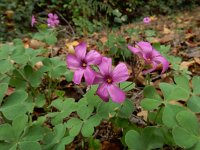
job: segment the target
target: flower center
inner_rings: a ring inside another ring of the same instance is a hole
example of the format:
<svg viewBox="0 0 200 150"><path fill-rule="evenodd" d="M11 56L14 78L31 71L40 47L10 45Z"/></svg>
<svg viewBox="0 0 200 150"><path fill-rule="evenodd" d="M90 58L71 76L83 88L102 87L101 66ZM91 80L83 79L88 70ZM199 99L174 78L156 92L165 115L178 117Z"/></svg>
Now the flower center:
<svg viewBox="0 0 200 150"><path fill-rule="evenodd" d="M87 62L84 60L82 60L81 65L82 68L86 68L87 66Z"/></svg>
<svg viewBox="0 0 200 150"><path fill-rule="evenodd" d="M149 59L148 57L147 61L151 61L150 57Z"/></svg>
<svg viewBox="0 0 200 150"><path fill-rule="evenodd" d="M112 78L111 77L107 77L106 80L107 83L110 84L113 82Z"/></svg>

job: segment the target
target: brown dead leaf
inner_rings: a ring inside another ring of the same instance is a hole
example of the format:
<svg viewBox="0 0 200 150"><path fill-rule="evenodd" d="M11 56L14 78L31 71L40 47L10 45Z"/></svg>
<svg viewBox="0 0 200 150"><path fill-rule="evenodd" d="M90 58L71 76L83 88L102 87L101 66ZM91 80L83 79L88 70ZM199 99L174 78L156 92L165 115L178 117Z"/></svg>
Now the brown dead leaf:
<svg viewBox="0 0 200 150"><path fill-rule="evenodd" d="M39 70L43 65L44 64L40 61L36 63L34 67L35 70Z"/></svg>
<svg viewBox="0 0 200 150"><path fill-rule="evenodd" d="M200 65L200 58L196 57L194 59L196 63Z"/></svg>
<svg viewBox="0 0 200 150"><path fill-rule="evenodd" d="M140 112L136 115L140 117L141 117L146 121L147 121L148 111L144 110Z"/></svg>
<svg viewBox="0 0 200 150"><path fill-rule="evenodd" d="M163 32L165 34L169 34L173 32L168 28L165 26L164 25Z"/></svg>
<svg viewBox="0 0 200 150"><path fill-rule="evenodd" d="M74 42L70 42L66 43L67 50L69 53L74 54L75 53L75 49L74 48L80 43L77 41L72 41Z"/></svg>
<svg viewBox="0 0 200 150"><path fill-rule="evenodd" d="M193 60L191 61L183 61L180 65L180 69L187 69L196 62Z"/></svg>
<svg viewBox="0 0 200 150"><path fill-rule="evenodd" d="M174 34L168 34L166 35L165 35L161 38L159 40L160 43L166 43L173 40L174 38Z"/></svg>
<svg viewBox="0 0 200 150"><path fill-rule="evenodd" d="M104 37L100 38L100 40L104 45L106 43L108 39L107 40L107 36L102 36Z"/></svg>
<svg viewBox="0 0 200 150"><path fill-rule="evenodd" d="M6 94L8 96L12 94L15 90L15 88L9 87L8 88Z"/></svg>
<svg viewBox="0 0 200 150"><path fill-rule="evenodd" d="M112 143L108 141L103 141L102 145L102 149L100 150L120 150L120 145L116 143Z"/></svg>
<svg viewBox="0 0 200 150"><path fill-rule="evenodd" d="M44 47L47 45L43 42L38 40L32 39L30 41L30 48L37 49L42 48L40 47Z"/></svg>

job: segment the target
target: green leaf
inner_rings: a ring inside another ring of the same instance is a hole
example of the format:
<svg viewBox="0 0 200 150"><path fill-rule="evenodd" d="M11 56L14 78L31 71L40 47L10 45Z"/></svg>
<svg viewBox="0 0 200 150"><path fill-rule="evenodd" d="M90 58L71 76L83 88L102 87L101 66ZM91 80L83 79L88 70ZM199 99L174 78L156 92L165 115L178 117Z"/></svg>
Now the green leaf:
<svg viewBox="0 0 200 150"><path fill-rule="evenodd" d="M100 114L98 115L105 119L107 119L109 117L109 113L110 115L114 115L116 113L115 110L118 109L119 109L120 105L120 104L115 103L111 101L110 101L106 103L104 102L102 102L98 105L97 110L97 114Z"/></svg>
<svg viewBox="0 0 200 150"><path fill-rule="evenodd" d="M65 150L65 145L67 145L71 143L74 139L74 137L66 136L68 137L64 137L59 143L54 146L53 150Z"/></svg>
<svg viewBox="0 0 200 150"><path fill-rule="evenodd" d="M189 149L186 150L200 150L200 139L194 146Z"/></svg>
<svg viewBox="0 0 200 150"><path fill-rule="evenodd" d="M100 150L101 148L101 143L99 139L95 139L91 138L89 140L89 149L96 150Z"/></svg>
<svg viewBox="0 0 200 150"><path fill-rule="evenodd" d="M185 129L177 126L175 126L172 131L172 134L176 144L181 147L184 148L188 148L192 147L196 142L197 144L198 138L196 137L191 133Z"/></svg>
<svg viewBox="0 0 200 150"><path fill-rule="evenodd" d="M6 123L7 124L1 124L0 127L0 140L10 141L14 141L14 139L16 139L15 135L13 135L14 130L13 129L11 125Z"/></svg>
<svg viewBox="0 0 200 150"><path fill-rule="evenodd" d="M152 99L161 100L161 98L154 87L152 86L146 86L144 89L144 97Z"/></svg>
<svg viewBox="0 0 200 150"><path fill-rule="evenodd" d="M135 88L135 83L127 81L125 82L120 83L120 88L124 90L122 91L126 91L124 92L129 91Z"/></svg>
<svg viewBox="0 0 200 150"><path fill-rule="evenodd" d="M92 125L93 126L98 126L101 122L102 118L97 114L94 115L88 118L87 123Z"/></svg>
<svg viewBox="0 0 200 150"><path fill-rule="evenodd" d="M88 124L87 121L83 124L81 131L81 132L84 137L88 137L92 136L92 135L94 132L94 126L91 125L93 124Z"/></svg>
<svg viewBox="0 0 200 150"><path fill-rule="evenodd" d="M40 108L44 106L46 101L45 99L45 95L43 94L38 94L37 96L36 94L35 101L35 106Z"/></svg>
<svg viewBox="0 0 200 150"><path fill-rule="evenodd" d="M200 76L195 76L192 78L192 82L193 92L195 94L200 94Z"/></svg>
<svg viewBox="0 0 200 150"><path fill-rule="evenodd" d="M1 46L0 47L0 60L4 59L8 59L10 51L10 45L6 44L5 44Z"/></svg>
<svg viewBox="0 0 200 150"><path fill-rule="evenodd" d="M43 139L43 145L42 149L46 150L53 149L54 146L60 143L60 142L64 136L66 132L66 128L65 125L61 124L56 125L53 129L53 132L51 132L47 133Z"/></svg>
<svg viewBox="0 0 200 150"><path fill-rule="evenodd" d="M27 131L22 140L25 141L36 141L34 142L42 140L44 136L45 133L44 128L43 128L40 126L35 125L30 127L29 127Z"/></svg>
<svg viewBox="0 0 200 150"><path fill-rule="evenodd" d="M94 107L90 105L87 106L87 104L81 105L80 106L80 102L83 100L80 100L78 104L77 114L78 114L81 119L85 120L92 115L92 113L94 109Z"/></svg>
<svg viewBox="0 0 200 150"><path fill-rule="evenodd" d="M8 88L8 84L6 83L0 83L0 105L2 101L2 100L5 95L6 92Z"/></svg>
<svg viewBox="0 0 200 150"><path fill-rule="evenodd" d="M29 77L29 81L32 87L38 87L41 83L44 70L40 69L39 70L32 72L32 73Z"/></svg>
<svg viewBox="0 0 200 150"><path fill-rule="evenodd" d="M162 103L162 101L154 99L146 98L141 101L141 105L145 110L149 110L150 111L151 110L158 109L158 108Z"/></svg>
<svg viewBox="0 0 200 150"><path fill-rule="evenodd" d="M180 76L175 76L174 79L177 85L189 92L190 92L189 79L186 77L182 75L178 75Z"/></svg>
<svg viewBox="0 0 200 150"><path fill-rule="evenodd" d="M134 106L132 102L130 100L126 99L121 105L121 107L119 109L118 116L122 118L129 118L133 112L134 110Z"/></svg>
<svg viewBox="0 0 200 150"><path fill-rule="evenodd" d="M113 10L113 15L118 16L116 17L121 17L122 13L117 9Z"/></svg>
<svg viewBox="0 0 200 150"><path fill-rule="evenodd" d="M81 129L83 123L80 119L76 118L72 118L69 120L68 121L66 124L66 126L69 130L69 135L73 137L77 136L79 133Z"/></svg>
<svg viewBox="0 0 200 150"><path fill-rule="evenodd" d="M64 100L59 98L55 100L51 103L51 105L49 106L54 107L60 111L61 112L57 112L56 114L52 119L52 124L58 124L62 123L64 118L68 117L72 112L76 111L77 107L76 102L75 104L74 99L70 98L68 98L63 101Z"/></svg>
<svg viewBox="0 0 200 150"><path fill-rule="evenodd" d="M13 135L14 134L18 139L24 130L28 122L28 117L25 115L21 115L17 117L13 120L12 125L14 131Z"/></svg>
<svg viewBox="0 0 200 150"><path fill-rule="evenodd" d="M156 127L150 126L152 127L147 127L143 130L141 135L143 140L144 141L146 146L148 150L156 149L157 148L162 148L164 144L164 137L162 133L162 129L158 127Z"/></svg>
<svg viewBox="0 0 200 150"><path fill-rule="evenodd" d="M194 112L196 113L200 113L200 97L193 95L195 96L190 97L188 101L187 100L187 105L189 109L190 109Z"/></svg>
<svg viewBox="0 0 200 150"><path fill-rule="evenodd" d="M199 124L197 119L194 113L193 113L189 111L183 111L179 112L176 116L176 119L179 125L184 128L188 131L195 135L198 135L199 133Z"/></svg>
<svg viewBox="0 0 200 150"><path fill-rule="evenodd" d="M164 124L165 125L170 128L173 128L176 124L177 126L176 116L178 112L185 110L185 108L177 105L173 105L167 104L164 108L163 114L162 116L162 120Z"/></svg>
<svg viewBox="0 0 200 150"><path fill-rule="evenodd" d="M10 60L0 60L0 66L1 70L0 68L0 74L3 74L8 72L12 70L13 69L13 65L11 64Z"/></svg>
<svg viewBox="0 0 200 150"><path fill-rule="evenodd" d="M183 88L180 87L176 85L172 85L167 83L160 83L159 85L162 92L164 96L165 101L178 100L186 100L190 97L189 96L190 93Z"/></svg>
<svg viewBox="0 0 200 150"><path fill-rule="evenodd" d="M21 64L24 65L28 62L28 58L29 58L27 54L26 55L26 51L23 45L18 45L20 46L16 46L11 56L11 59L15 61L17 64Z"/></svg>
<svg viewBox="0 0 200 150"><path fill-rule="evenodd" d="M5 102L0 109L0 110L6 118L12 120L16 117L20 115L25 114L27 111L26 107L26 103L24 101L27 99L28 95L25 91L24 91L18 90L20 91L16 91L7 98L6 97Z"/></svg>
<svg viewBox="0 0 200 150"><path fill-rule="evenodd" d="M127 145L129 149L138 150L146 150L145 143L144 143L142 138L140 134L134 130L131 130L127 132L125 136L125 142Z"/></svg>
<svg viewBox="0 0 200 150"><path fill-rule="evenodd" d="M96 95L96 91L98 87L97 85L92 85L94 86L90 86L92 87L88 90L90 91L86 91L88 92L84 95L89 104L94 105L92 106L97 107L99 104L100 103L103 101Z"/></svg>
<svg viewBox="0 0 200 150"><path fill-rule="evenodd" d="M27 150L27 148L30 150L41 150L41 147L39 143L38 142L28 141L23 141L25 142L20 142L19 147L20 145L20 150Z"/></svg>
<svg viewBox="0 0 200 150"><path fill-rule="evenodd" d="M10 150L13 148L11 147L15 147L13 149L16 150L17 146L17 144L14 145L13 143L5 143L1 142L3 143L0 142L0 149L3 150Z"/></svg>

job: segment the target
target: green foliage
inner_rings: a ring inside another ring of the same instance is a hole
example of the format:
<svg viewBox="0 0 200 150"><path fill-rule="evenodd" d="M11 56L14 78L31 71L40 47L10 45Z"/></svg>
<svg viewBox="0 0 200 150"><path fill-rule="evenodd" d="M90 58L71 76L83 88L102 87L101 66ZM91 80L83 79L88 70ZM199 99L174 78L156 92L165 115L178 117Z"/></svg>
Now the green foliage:
<svg viewBox="0 0 200 150"><path fill-rule="evenodd" d="M57 42L56 33L53 29L48 29L50 30L46 29L42 29L44 30L39 30L39 32L34 35L33 38L41 41L45 42L50 45L55 44Z"/></svg>
<svg viewBox="0 0 200 150"><path fill-rule="evenodd" d="M199 122L195 113L199 113L200 89L199 91L200 79L198 75L191 78L180 74L176 74L173 79L174 83L161 83L156 87L148 85L143 90L144 98L140 104L142 112L147 112L147 119L143 121L143 119L136 116L138 110L134 108L135 101L128 96L124 102L119 104L112 101L106 102L102 101L95 93L99 85L93 85L82 90L85 92L80 99L70 97L67 93L68 87L63 89L62 82L69 84L72 78L72 73L67 69L65 60L60 57L44 57L51 52L41 48L37 49L25 48L21 40L14 40L12 44L5 44L0 47L0 110L1 114L0 135L0 149L25 150L28 146L32 150L40 149L49 150L65 150L67 145L81 138L82 146L86 145L87 148L100 149L100 141L96 135L101 123L112 123L112 130L123 132L123 136L120 137L122 143L130 149L143 150L162 149L166 146L172 149L179 147L185 149L198 150L200 146L200 135ZM42 30L33 36L37 39L42 40L46 43L54 45L57 40L53 30ZM122 48L126 47L126 40L120 37L116 37L111 34L106 45L109 49ZM135 89L135 83L128 81L120 83L119 87L125 92L132 93ZM157 44L156 46L166 57L171 57L167 54L170 47ZM118 51L113 54L109 52L111 56L116 57L124 56L124 60L130 57L123 52ZM14 89L11 93L7 93L10 88ZM42 65L37 67L38 62ZM48 34L52 35L49 38Z"/></svg>
<svg viewBox="0 0 200 150"><path fill-rule="evenodd" d="M141 133L131 130L127 133L125 137L126 139L126 143L129 148L138 149L152 149L158 146L157 148L161 148L164 143L170 146L178 145L180 147L186 149L195 149L199 148L199 123L197 118L194 112L199 112L199 94L198 90L199 82L199 77L196 76L192 78L192 86L190 86L190 82L188 78L182 75L174 77L175 84L162 83L158 84L163 96L162 100L154 87L150 86L145 87L144 94L145 98L141 101L141 105L144 109L149 111L148 117L149 121L156 125L157 124L165 129L167 126L167 130L163 129L160 132L157 128L157 133L154 138L147 138L150 139L158 139L162 142L155 143L151 141L155 147L149 147L147 143L142 143L148 147L143 147L139 145L132 143L129 138L136 139L134 140L139 142L142 138L144 142L146 137L142 137L142 133L147 134L144 128ZM175 101L184 101L188 108L184 107ZM152 114L156 114L153 118Z"/></svg>
<svg viewBox="0 0 200 150"><path fill-rule="evenodd" d="M119 36L115 33L111 33L109 34L108 35L108 39L106 43L105 44L104 48L107 48L108 50L108 54L112 57L116 58L117 59L123 59L123 61L127 60L128 59L132 56L130 50L128 50L127 45L126 39L124 37L120 36Z"/></svg>

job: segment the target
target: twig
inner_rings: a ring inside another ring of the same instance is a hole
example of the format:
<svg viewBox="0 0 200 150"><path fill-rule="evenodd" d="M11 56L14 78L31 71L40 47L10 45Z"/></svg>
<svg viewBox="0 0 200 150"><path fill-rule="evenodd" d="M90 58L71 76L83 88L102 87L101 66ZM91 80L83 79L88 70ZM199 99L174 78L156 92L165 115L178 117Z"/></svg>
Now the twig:
<svg viewBox="0 0 200 150"><path fill-rule="evenodd" d="M68 21L64 18L62 14L57 11L56 12L67 24L71 30L73 35L73 40L75 38L75 34L74 30Z"/></svg>

